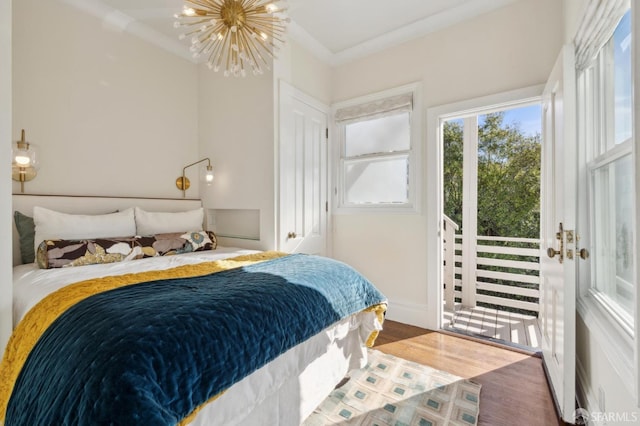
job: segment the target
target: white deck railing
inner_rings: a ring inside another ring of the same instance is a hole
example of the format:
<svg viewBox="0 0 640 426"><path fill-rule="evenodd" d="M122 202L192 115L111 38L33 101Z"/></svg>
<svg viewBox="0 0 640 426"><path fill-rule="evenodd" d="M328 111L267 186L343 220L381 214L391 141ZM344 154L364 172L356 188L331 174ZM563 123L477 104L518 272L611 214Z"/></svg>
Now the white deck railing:
<svg viewBox="0 0 640 426"><path fill-rule="evenodd" d="M464 268L462 264L462 234L455 234L453 251L451 247L452 233L457 229L457 225L445 216L443 266L443 279L445 287L445 308L451 310L455 305L455 300L465 300L464 292L469 291L475 292L475 298L470 299L481 303L491 305L497 308L505 307L537 313L539 309L540 282L539 273L539 239L503 237L494 237L476 236L476 254L470 257L475 264ZM469 271L470 277L465 277L463 271ZM450 285L452 275L454 285Z"/></svg>

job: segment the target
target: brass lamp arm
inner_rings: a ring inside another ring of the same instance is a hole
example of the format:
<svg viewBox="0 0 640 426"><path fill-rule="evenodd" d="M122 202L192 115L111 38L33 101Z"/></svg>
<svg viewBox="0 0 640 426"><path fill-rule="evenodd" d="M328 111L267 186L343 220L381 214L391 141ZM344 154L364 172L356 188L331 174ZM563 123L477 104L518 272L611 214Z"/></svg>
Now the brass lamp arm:
<svg viewBox="0 0 640 426"><path fill-rule="evenodd" d="M211 170L212 168L210 159L211 158L207 157L200 160L187 165L183 169L182 174L183 175L176 180L176 185L183 193L183 198L186 198L186 191L189 186L189 181L186 175L186 169L193 166L206 161L208 162L207 166L207 170Z"/></svg>
<svg viewBox="0 0 640 426"><path fill-rule="evenodd" d="M209 158L207 157L195 162L188 165L183 168L183 177L185 177L185 173L186 169L190 167L203 162L206 161L208 162L208 167L211 167L211 163Z"/></svg>

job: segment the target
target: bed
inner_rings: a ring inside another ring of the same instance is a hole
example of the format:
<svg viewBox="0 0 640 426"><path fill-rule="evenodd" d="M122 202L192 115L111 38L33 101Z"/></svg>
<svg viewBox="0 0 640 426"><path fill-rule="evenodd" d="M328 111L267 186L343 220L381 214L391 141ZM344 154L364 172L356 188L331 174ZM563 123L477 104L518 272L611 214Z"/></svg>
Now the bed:
<svg viewBox="0 0 640 426"><path fill-rule="evenodd" d="M48 259L22 265L18 258L14 270L14 333L4 357L0 378L0 403L6 424L63 424L156 424L227 425L300 424L351 369L364 367L367 343L371 345L381 326L387 300L363 277L343 263L315 256L218 247L163 256L156 255L131 260L67 267L38 268ZM188 212L200 209L199 201L14 196L14 209L28 215L36 206L74 213L106 215L136 206L148 212ZM57 244L44 251L54 265L60 260L60 249L70 246ZM147 240L130 243L147 254ZM75 228L82 228L82 221L74 221Z"/></svg>

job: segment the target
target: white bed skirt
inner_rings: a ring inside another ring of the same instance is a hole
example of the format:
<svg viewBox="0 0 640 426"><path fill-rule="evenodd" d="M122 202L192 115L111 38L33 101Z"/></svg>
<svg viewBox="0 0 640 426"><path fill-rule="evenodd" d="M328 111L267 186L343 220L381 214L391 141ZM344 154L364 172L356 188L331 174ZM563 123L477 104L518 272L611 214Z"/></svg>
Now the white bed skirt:
<svg viewBox="0 0 640 426"><path fill-rule="evenodd" d="M204 407L190 425L194 426L231 425L268 425L289 426L300 425L324 399L350 370L365 367L367 352L363 342L372 330L381 328L374 313L367 312L355 315L327 329L288 351L234 385L218 398Z"/></svg>

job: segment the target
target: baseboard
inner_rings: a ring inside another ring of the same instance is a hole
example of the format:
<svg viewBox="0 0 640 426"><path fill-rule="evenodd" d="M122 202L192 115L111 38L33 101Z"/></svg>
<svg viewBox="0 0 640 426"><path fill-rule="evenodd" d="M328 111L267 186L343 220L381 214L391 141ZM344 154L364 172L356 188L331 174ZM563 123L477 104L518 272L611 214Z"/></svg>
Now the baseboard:
<svg viewBox="0 0 640 426"><path fill-rule="evenodd" d="M386 319L423 328L428 328L428 305L424 304L417 304L397 301L390 299L386 315Z"/></svg>
<svg viewBox="0 0 640 426"><path fill-rule="evenodd" d="M579 358L576 357L576 398L578 407L584 409L588 412L598 411L598 405L597 398L590 386L586 371L581 363ZM589 424L591 426L599 425L600 423L590 419Z"/></svg>

